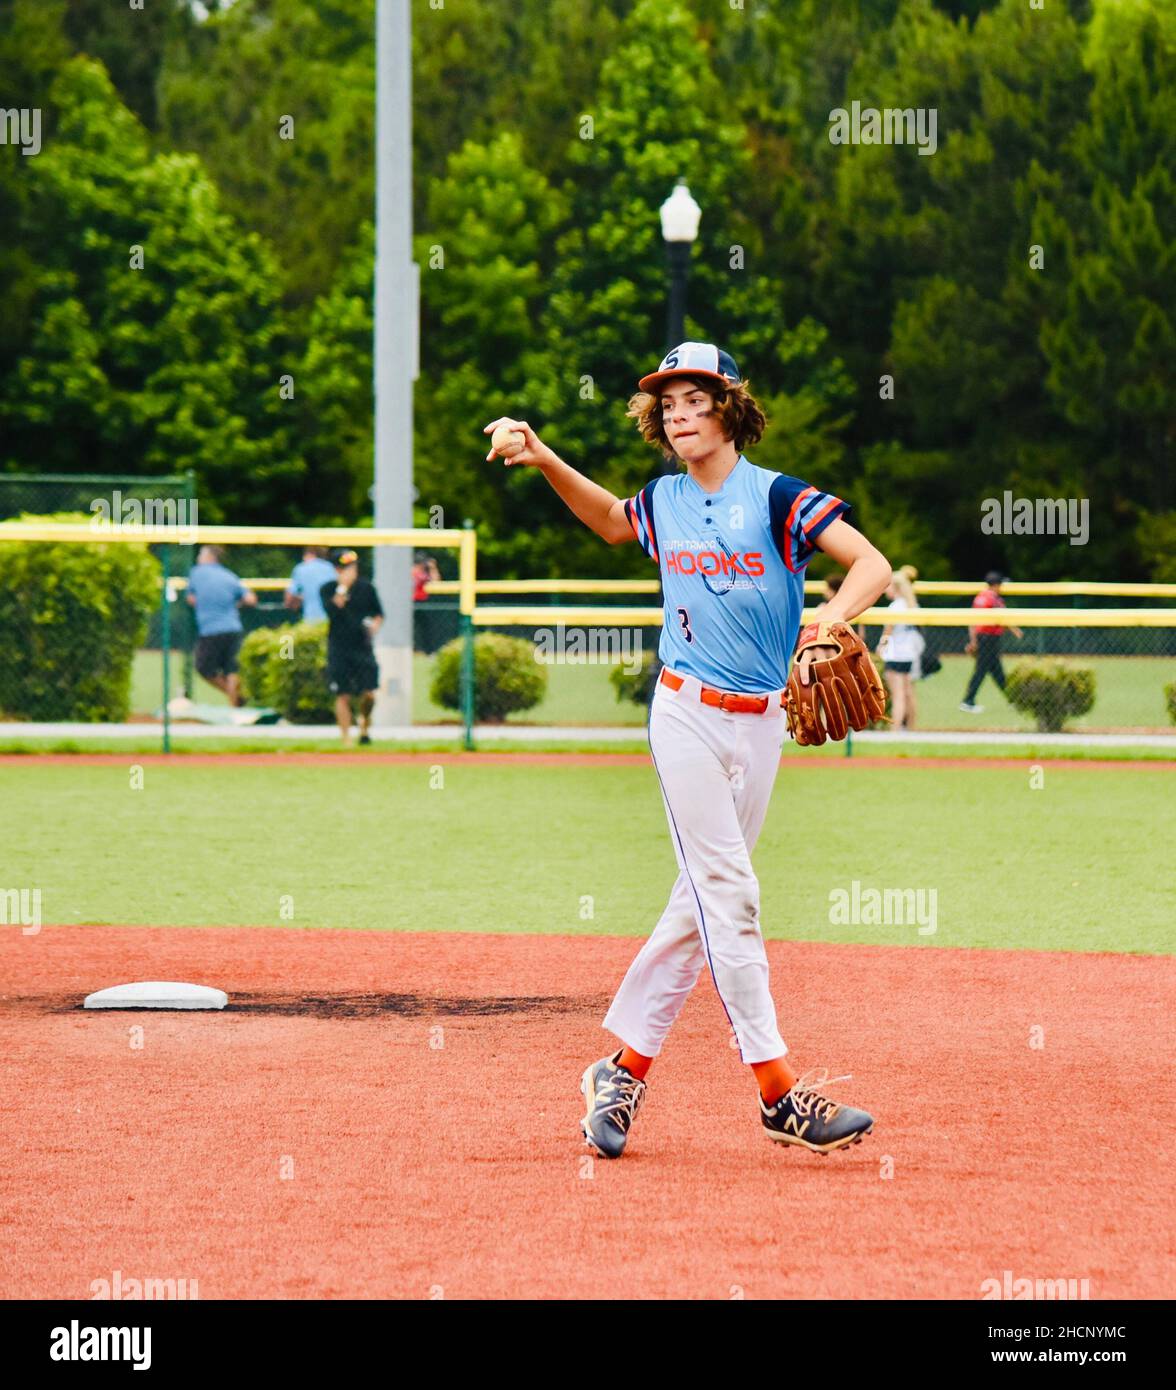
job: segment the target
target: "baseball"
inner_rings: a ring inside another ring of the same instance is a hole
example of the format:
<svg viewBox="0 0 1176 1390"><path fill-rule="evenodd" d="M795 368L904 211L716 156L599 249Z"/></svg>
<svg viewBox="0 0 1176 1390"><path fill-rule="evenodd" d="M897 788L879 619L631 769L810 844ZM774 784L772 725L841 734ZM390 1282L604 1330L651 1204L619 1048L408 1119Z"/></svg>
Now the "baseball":
<svg viewBox="0 0 1176 1390"><path fill-rule="evenodd" d="M496 452L501 453L523 447L526 442L526 437L521 431L513 430L505 426L500 426L494 430L491 439L491 445Z"/></svg>

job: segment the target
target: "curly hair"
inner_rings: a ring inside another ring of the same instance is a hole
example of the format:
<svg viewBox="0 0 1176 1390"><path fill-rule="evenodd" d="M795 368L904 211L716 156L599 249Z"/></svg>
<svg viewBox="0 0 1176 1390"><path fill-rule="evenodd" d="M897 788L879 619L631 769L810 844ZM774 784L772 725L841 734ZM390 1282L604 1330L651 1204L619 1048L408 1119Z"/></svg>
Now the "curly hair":
<svg viewBox="0 0 1176 1390"><path fill-rule="evenodd" d="M688 380L712 397L713 407L725 438L733 442L739 452L759 442L766 428L766 417L745 381L729 383L724 387L717 386L713 379L684 377L680 380ZM660 397L639 391L630 398L626 415L636 420L641 434L646 441L659 447L667 460L677 456L665 433Z"/></svg>

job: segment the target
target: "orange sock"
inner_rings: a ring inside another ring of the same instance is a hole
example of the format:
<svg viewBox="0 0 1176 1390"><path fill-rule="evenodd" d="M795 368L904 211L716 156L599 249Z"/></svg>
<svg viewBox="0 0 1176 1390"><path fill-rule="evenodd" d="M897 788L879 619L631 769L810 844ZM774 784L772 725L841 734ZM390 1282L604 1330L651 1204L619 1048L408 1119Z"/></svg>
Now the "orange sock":
<svg viewBox="0 0 1176 1390"><path fill-rule="evenodd" d="M770 1061L750 1064L759 1086L762 1098L767 1105L774 1105L795 1083L797 1078L788 1066L784 1056Z"/></svg>
<svg viewBox="0 0 1176 1390"><path fill-rule="evenodd" d="M646 1057L625 1045L616 1063L625 1069L638 1080L643 1080L652 1064L652 1058Z"/></svg>

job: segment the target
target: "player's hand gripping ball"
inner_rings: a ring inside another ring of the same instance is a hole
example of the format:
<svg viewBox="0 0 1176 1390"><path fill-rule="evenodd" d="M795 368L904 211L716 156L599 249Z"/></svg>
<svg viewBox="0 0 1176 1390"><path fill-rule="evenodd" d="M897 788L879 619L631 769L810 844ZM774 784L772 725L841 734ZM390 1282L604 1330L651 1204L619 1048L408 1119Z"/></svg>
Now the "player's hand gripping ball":
<svg viewBox="0 0 1176 1390"><path fill-rule="evenodd" d="M525 436L522 431L513 430L505 426L499 426L491 436L491 445L494 450L504 456L525 446Z"/></svg>
<svg viewBox="0 0 1176 1390"><path fill-rule="evenodd" d="M509 417L501 417L484 426L483 433L491 436L491 448L486 457L487 463L500 455L507 466L525 466L542 468L559 463L558 457L546 446L527 422Z"/></svg>
<svg viewBox="0 0 1176 1390"><path fill-rule="evenodd" d="M859 732L885 716L885 691L864 642L848 624L812 622L801 631L798 641L795 661L786 692L786 711L790 734L801 746L818 746L830 739L842 741L851 728ZM807 649L828 648L816 659L808 660L802 673L800 659Z"/></svg>
<svg viewBox="0 0 1176 1390"><path fill-rule="evenodd" d="M527 441L526 426L507 418L503 418L485 427L484 433L491 433L491 449L487 456L487 461L491 461L496 455L501 456L508 465L527 449Z"/></svg>

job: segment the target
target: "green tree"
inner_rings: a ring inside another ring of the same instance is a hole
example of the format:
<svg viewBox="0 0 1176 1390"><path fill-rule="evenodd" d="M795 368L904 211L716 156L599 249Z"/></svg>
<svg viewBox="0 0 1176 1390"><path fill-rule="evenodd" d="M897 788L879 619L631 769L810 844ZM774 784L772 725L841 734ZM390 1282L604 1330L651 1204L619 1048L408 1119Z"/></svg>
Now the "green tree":
<svg viewBox="0 0 1176 1390"><path fill-rule="evenodd" d="M908 145L837 147L837 203L818 263L817 284L831 309L833 331L859 384L861 408L852 436L873 513L883 512L925 557L927 534L954 568L968 572L1002 560L1022 574L1048 574L1074 563L1046 541L994 540L979 530L980 502L1006 487L1050 495L1082 495L1084 452L1080 438L1059 417L1044 386L1047 368L1039 342L1048 307L1040 273L1031 267L1030 247L1042 240L1035 209L1039 187L1071 184L1076 176L1070 138L1085 109L1089 81L1082 67L1079 29L1061 7L1035 13L1013 0L1004 0L968 30L921 4L907 3L852 72L843 103L935 109L937 116L937 151L926 158ZM923 477L922 459L940 457L940 477ZM884 374L894 377L892 394L880 384ZM929 527L902 519L920 513ZM916 499L910 495L912 477L921 480Z"/></svg>
<svg viewBox="0 0 1176 1390"><path fill-rule="evenodd" d="M1089 117L1074 137L1087 182L1079 195L1043 196L1037 212L1053 259L1049 318L1040 335L1048 366L1047 386L1063 417L1087 439L1090 457L1088 472L1096 528L1124 574L1139 574L1137 527L1151 535L1155 517L1174 508L1171 460L1176 437L1176 409L1172 365L1176 352L1176 83L1176 11L1164 0L1144 0L1130 7L1096 0L1085 56L1094 80Z"/></svg>
<svg viewBox="0 0 1176 1390"><path fill-rule="evenodd" d="M767 407L803 426L791 449L780 431L760 451L765 462L808 466L840 426L846 386L840 363L825 351L824 331L817 322L789 322L762 232L745 210L751 171L745 133L709 60L707 33L686 7L640 0L622 26L617 47L603 65L590 138L573 140L567 161L575 168L573 225L560 239L543 331L559 369L540 407L570 451L619 494L632 490L661 467L661 458L642 441L622 410L639 374L663 355L667 275L657 210L681 174L704 211L690 269L687 335L728 345Z"/></svg>
<svg viewBox="0 0 1176 1390"><path fill-rule="evenodd" d="M688 335L710 339L732 320L720 312L720 302L734 295L734 273L727 268L732 243L746 244L749 231L729 212L738 202L728 196L747 169L738 125L727 118L724 94L697 36L697 22L683 5L640 0L622 27L618 44L603 65L598 95L588 115L592 121L567 142L565 165L573 171L567 186L574 209L573 222L558 240L549 297L541 328L556 369L540 408L553 424L553 441L567 442L603 482L634 487L659 468L659 460L624 417L624 404L646 364L655 365L665 350L666 268L657 212L679 176L685 176L704 213L691 265Z"/></svg>
<svg viewBox="0 0 1176 1390"><path fill-rule="evenodd" d="M274 519L303 467L287 433L278 391L284 353L275 266L257 236L243 234L223 210L198 161L188 156L151 156L144 130L119 102L103 68L87 59L73 59L62 70L49 93L57 119L54 138L28 168L27 209L14 235L38 264L24 347L0 386L3 466L63 471L176 472L191 468L199 479L201 510L206 519Z"/></svg>
<svg viewBox="0 0 1176 1390"><path fill-rule="evenodd" d="M413 0L411 15L413 42L412 77L413 83L414 209L426 209L431 181L445 177L448 159L468 142L487 144L500 129L517 121L517 68L512 34L517 20L505 0L470 0L437 8L427 0Z"/></svg>
<svg viewBox="0 0 1176 1390"><path fill-rule="evenodd" d="M69 56L69 46L63 32L64 0L12 0L0 9L0 107L35 108L42 112L42 147L52 136L55 118L47 100L52 81ZM0 239L0 333L0 380L8 376L14 362L28 340L33 303L36 295L39 257L43 249L12 233L26 221L36 157L25 157L15 144L0 145L0 225L6 232Z"/></svg>
<svg viewBox="0 0 1176 1390"><path fill-rule="evenodd" d="M329 291L317 299L308 317L307 341L296 379L295 414L298 438L306 464L305 479L293 502L300 517L313 524L351 524L372 512L368 494L373 474L373 320L374 228L369 221L361 230L357 245L343 263Z"/></svg>
<svg viewBox="0 0 1176 1390"><path fill-rule="evenodd" d="M486 464L487 441L480 428L503 412L526 417L535 404L536 386L552 374L544 341L534 341L533 326L545 297L550 239L568 213L564 199L541 174L527 165L520 137L507 132L485 147L470 142L450 159L446 177L431 184L427 212L428 230L417 236L415 252L422 279L422 370L416 393L416 483L421 507L440 506L448 524L459 524L466 516L499 538L532 529L518 525L520 515L540 521L518 497L519 488L544 482L504 477L501 463Z"/></svg>
<svg viewBox="0 0 1176 1390"><path fill-rule="evenodd" d="M74 51L99 60L106 68L123 103L152 131L157 125L157 87L166 47L192 29L197 22L190 0L156 0L133 9L129 3L112 3L108 0L67 0L64 28ZM218 0L205 0L208 11L216 11Z"/></svg>
<svg viewBox="0 0 1176 1390"><path fill-rule="evenodd" d="M330 287L341 259L370 215L374 193L374 6L371 0L332 0L328 6L305 0L242 0L171 43L159 85L160 128L169 147L197 154L220 190L225 208L244 225L265 237L282 264L285 299L290 306L304 308Z"/></svg>

